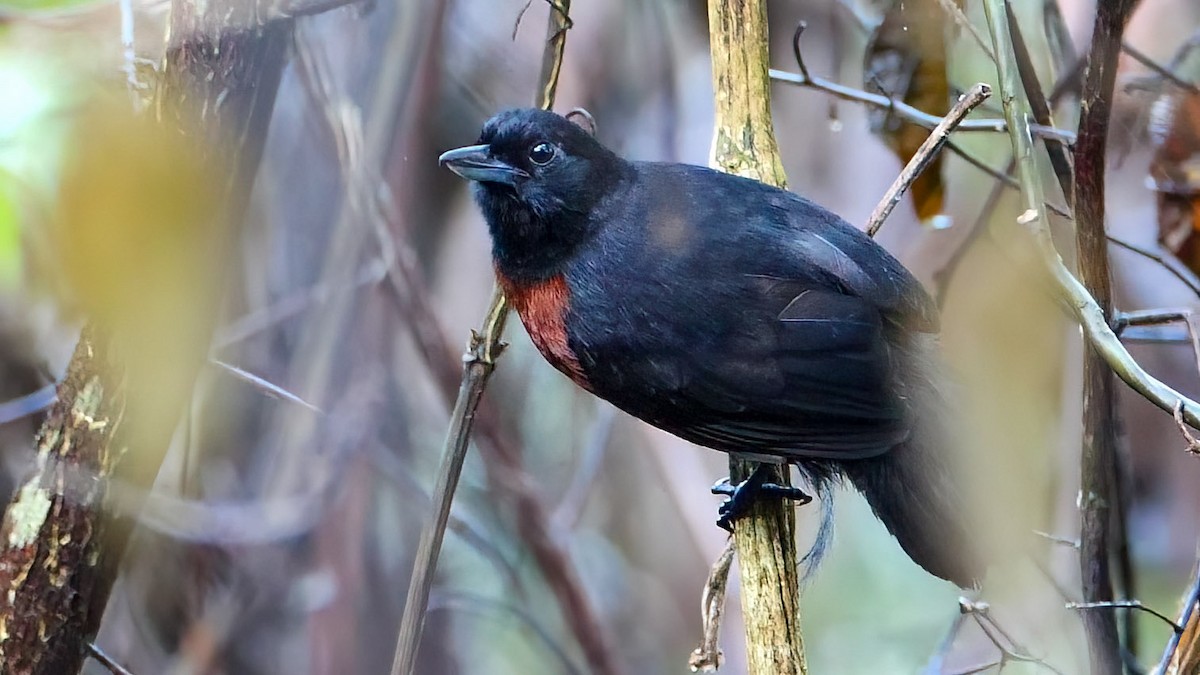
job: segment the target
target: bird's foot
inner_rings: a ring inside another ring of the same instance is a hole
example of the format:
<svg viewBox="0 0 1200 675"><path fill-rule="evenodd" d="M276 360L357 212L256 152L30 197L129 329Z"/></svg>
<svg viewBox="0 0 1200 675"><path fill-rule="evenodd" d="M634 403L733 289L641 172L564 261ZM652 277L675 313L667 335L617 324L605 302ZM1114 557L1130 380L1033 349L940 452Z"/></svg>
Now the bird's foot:
<svg viewBox="0 0 1200 675"><path fill-rule="evenodd" d="M719 507L717 525L732 533L732 522L746 515L757 499L764 496L781 499L790 499L802 505L812 502L812 497L799 488L793 486L767 482L770 466L758 465L748 478L734 486L727 477L712 486L711 492L728 496Z"/></svg>

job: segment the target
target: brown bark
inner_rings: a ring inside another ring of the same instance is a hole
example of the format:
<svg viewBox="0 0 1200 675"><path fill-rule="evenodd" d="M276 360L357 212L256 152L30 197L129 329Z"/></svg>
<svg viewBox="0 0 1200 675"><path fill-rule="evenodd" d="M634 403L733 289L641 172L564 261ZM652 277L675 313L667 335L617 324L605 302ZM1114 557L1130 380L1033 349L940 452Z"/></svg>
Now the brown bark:
<svg viewBox="0 0 1200 675"><path fill-rule="evenodd" d="M1114 0L1097 3L1097 12L1084 85L1078 138L1074 151L1075 176L1076 234L1080 279L1106 316L1112 315L1111 278L1105 233L1105 179L1108 124L1123 29L1137 0ZM1111 567L1113 510L1116 498L1117 437L1115 395L1116 379L1101 355L1089 343L1084 358L1083 405L1083 445L1081 463L1081 533L1080 560L1084 602L1105 602L1114 599ZM1092 673L1117 675L1122 672L1120 645L1113 611L1090 611L1081 615L1089 645Z"/></svg>
<svg viewBox="0 0 1200 675"><path fill-rule="evenodd" d="M708 11L716 110L712 166L784 188L787 182L773 130L770 111L768 29L765 3L761 0L708 0ZM764 499L754 506L750 515L736 521L734 526L741 585L741 597L747 636L748 672L752 674L792 675L807 673L799 611L798 562L795 540L795 518L792 504ZM731 457L730 478L735 483L748 477L754 465ZM789 481L786 470L775 469L768 481L783 483Z"/></svg>
<svg viewBox="0 0 1200 675"><path fill-rule="evenodd" d="M7 508L0 534L3 538L0 564L0 661L6 674L78 672L88 639L96 633L115 571L115 558L104 554L105 521L97 517L113 468L124 450L111 443L123 417L124 401L122 382L104 374L113 354L93 330L85 330L58 391L58 398L37 436L37 473L20 488Z"/></svg>

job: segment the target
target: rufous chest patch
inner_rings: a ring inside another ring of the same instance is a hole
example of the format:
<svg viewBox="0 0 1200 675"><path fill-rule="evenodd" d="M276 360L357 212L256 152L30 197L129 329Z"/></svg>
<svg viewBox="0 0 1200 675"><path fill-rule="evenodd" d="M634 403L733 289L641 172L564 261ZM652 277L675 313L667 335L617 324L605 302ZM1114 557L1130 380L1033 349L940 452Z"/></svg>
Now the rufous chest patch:
<svg viewBox="0 0 1200 675"><path fill-rule="evenodd" d="M549 363L586 389L588 384L579 361L569 345L566 323L566 316L570 302L570 290L563 275L557 275L546 280L532 283L517 283L497 272L497 278L507 298L520 317L533 343Z"/></svg>

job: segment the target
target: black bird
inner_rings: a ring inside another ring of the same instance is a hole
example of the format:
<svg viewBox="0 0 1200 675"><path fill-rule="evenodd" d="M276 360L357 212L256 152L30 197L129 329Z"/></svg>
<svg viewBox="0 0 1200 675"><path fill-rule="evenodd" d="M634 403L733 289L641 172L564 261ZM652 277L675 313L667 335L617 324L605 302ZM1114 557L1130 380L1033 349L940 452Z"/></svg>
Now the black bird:
<svg viewBox="0 0 1200 675"><path fill-rule="evenodd" d="M580 386L634 416L685 439L721 451L773 457L796 465L820 494L835 480L845 479L858 489L910 557L931 573L965 587L976 585L983 572L971 545L954 452L946 432L947 405L937 387L937 308L918 281L882 247L833 213L800 196L755 181L692 165L624 161L571 121L548 111L523 109L504 111L487 121L476 145L445 152L439 161L474 184L474 194L490 228L496 277L543 357Z"/></svg>

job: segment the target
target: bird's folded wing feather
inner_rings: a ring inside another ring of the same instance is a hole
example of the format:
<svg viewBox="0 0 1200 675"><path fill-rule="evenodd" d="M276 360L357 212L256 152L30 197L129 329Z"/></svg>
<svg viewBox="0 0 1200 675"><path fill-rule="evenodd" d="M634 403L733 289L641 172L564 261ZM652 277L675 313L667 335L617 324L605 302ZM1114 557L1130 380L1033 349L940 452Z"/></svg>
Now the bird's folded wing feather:
<svg viewBox="0 0 1200 675"><path fill-rule="evenodd" d="M688 354L689 368L672 394L678 409L695 411L679 431L696 440L786 455L847 459L881 454L908 437L902 405L889 382L889 349L882 334L883 326L879 311L867 301L833 291L807 289L795 295L776 315L757 325L750 325L719 354Z"/></svg>

